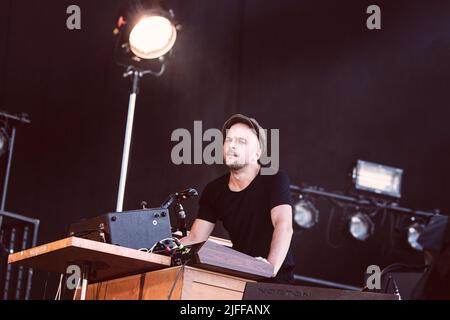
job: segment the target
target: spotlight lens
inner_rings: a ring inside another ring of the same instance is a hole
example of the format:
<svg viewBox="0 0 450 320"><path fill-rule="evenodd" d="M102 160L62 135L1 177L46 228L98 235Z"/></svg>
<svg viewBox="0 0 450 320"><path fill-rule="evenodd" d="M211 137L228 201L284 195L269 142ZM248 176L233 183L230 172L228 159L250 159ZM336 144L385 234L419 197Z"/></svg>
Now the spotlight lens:
<svg viewBox="0 0 450 320"><path fill-rule="evenodd" d="M0 130L0 156L7 152L8 144L8 139L7 134L2 130L4 129Z"/></svg>
<svg viewBox="0 0 450 320"><path fill-rule="evenodd" d="M415 225L408 227L408 242L413 249L421 251L422 249L423 251L423 247L418 241L422 231L420 227L420 226Z"/></svg>
<svg viewBox="0 0 450 320"><path fill-rule="evenodd" d="M308 201L301 200L295 205L294 210L294 221L301 227L306 228L310 228L315 225L318 221L318 211L314 206L313 204Z"/></svg>
<svg viewBox="0 0 450 320"><path fill-rule="evenodd" d="M352 236L356 239L364 241L365 240L369 237L370 233L370 227L368 222L363 219L360 215L356 215L351 218L350 225L350 232Z"/></svg>
<svg viewBox="0 0 450 320"><path fill-rule="evenodd" d="M297 205L296 207L296 211L294 219L299 226L304 226L302 227L308 226L310 225L312 220L312 216L311 212L307 210L302 206Z"/></svg>
<svg viewBox="0 0 450 320"><path fill-rule="evenodd" d="M176 28L170 20L161 16L149 16L140 20L131 31L129 41L132 52L137 56L143 59L151 59L158 58L167 53L174 45L176 38Z"/></svg>

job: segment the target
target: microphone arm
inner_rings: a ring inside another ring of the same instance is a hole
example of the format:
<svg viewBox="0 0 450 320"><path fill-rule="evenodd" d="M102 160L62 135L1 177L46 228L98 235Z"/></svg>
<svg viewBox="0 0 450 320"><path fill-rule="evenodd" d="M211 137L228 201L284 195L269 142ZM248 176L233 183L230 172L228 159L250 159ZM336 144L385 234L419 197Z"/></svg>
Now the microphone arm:
<svg viewBox="0 0 450 320"><path fill-rule="evenodd" d="M183 236L187 236L186 218L186 214L183 207L180 202L187 199L191 197L198 196L197 190L193 188L189 188L171 195L165 200L161 206L162 208L167 209L176 201L176 205L175 209L177 217L178 225L178 230L181 231Z"/></svg>
<svg viewBox="0 0 450 320"><path fill-rule="evenodd" d="M180 203L177 203L176 206L177 215L178 225L178 230L182 232L182 236L184 237L187 236L186 218L186 214L183 207Z"/></svg>
<svg viewBox="0 0 450 320"><path fill-rule="evenodd" d="M161 206L162 208L166 209L170 207L173 203L174 201L178 201L185 200L189 198L194 196L198 196L198 193L196 189L192 188L188 188L188 189L183 190L174 194L169 195L169 197L165 200Z"/></svg>

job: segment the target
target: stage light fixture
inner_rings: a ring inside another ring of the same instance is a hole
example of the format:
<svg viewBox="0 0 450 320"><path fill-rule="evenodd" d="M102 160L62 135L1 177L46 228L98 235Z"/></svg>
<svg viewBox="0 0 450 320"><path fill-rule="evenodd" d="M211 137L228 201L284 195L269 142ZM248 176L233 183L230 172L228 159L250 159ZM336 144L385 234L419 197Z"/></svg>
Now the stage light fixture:
<svg viewBox="0 0 450 320"><path fill-rule="evenodd" d="M133 0L128 2L127 6L122 9L113 33L118 37L115 55L116 62L121 65L127 67L131 66L141 71L154 70L156 65L153 61L162 62L161 70L164 69L165 56L172 50L177 38L177 31L181 26L175 22L173 11L165 8L162 1L154 0Z"/></svg>
<svg viewBox="0 0 450 320"><path fill-rule="evenodd" d="M318 223L319 217L319 211L310 200L304 199L300 195L300 200L295 203L294 208L294 220L298 226L307 229L311 228Z"/></svg>
<svg viewBox="0 0 450 320"><path fill-rule="evenodd" d="M349 223L349 231L352 237L360 241L364 241L372 235L374 231L374 224L368 215L363 213L359 212L350 216Z"/></svg>
<svg viewBox="0 0 450 320"><path fill-rule="evenodd" d="M125 77L132 77L132 84L129 101L121 168L116 208L116 212L121 212L123 208L125 190L134 117L136 100L137 98L140 78L147 74L151 74L155 76L161 76L165 70L166 61L165 57L171 50L174 45L177 38L177 30L180 26L175 22L173 11L165 8L162 0L130 0L126 2L126 6L121 9L113 33L117 38L116 46L114 54L114 58L117 64L126 68Z"/></svg>
<svg viewBox="0 0 450 320"><path fill-rule="evenodd" d="M401 185L403 170L401 169L378 164L360 160L358 160L352 175L354 185L357 190L361 190L396 198L401 198Z"/></svg>
<svg viewBox="0 0 450 320"><path fill-rule="evenodd" d="M148 14L141 19L133 28L130 33L129 40L131 51L140 58L145 59L154 59L162 56L171 50L176 40L177 31L175 25L167 18L158 14Z"/></svg>
<svg viewBox="0 0 450 320"><path fill-rule="evenodd" d="M425 225L419 222L415 222L408 226L407 231L407 240L412 249L420 251L424 250L422 245L419 241L419 237L421 236L425 229Z"/></svg>

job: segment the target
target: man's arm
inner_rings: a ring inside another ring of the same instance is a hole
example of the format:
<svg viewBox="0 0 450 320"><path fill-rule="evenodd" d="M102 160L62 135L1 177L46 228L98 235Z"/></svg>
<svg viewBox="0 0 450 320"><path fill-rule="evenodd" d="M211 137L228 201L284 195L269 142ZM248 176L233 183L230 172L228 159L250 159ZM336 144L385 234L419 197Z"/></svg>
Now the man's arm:
<svg viewBox="0 0 450 320"><path fill-rule="evenodd" d="M214 228L215 224L201 219L195 219L195 220L188 235L180 240L181 241L183 245L189 245L201 242L206 241L212 232Z"/></svg>
<svg viewBox="0 0 450 320"><path fill-rule="evenodd" d="M274 267L275 276L281 267L288 252L293 232L292 223L292 206L285 204L274 207L271 211L271 218L274 228L271 244L270 251L267 259Z"/></svg>

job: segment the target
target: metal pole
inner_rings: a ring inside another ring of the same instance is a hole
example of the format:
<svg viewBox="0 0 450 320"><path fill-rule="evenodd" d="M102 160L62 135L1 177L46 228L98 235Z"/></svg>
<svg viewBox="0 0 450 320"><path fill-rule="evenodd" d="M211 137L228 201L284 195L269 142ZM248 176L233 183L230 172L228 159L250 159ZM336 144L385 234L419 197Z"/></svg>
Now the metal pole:
<svg viewBox="0 0 450 320"><path fill-rule="evenodd" d="M85 264L82 266L82 270L81 289L80 300L86 300L86 296L88 285L90 269L90 265L89 264Z"/></svg>
<svg viewBox="0 0 450 320"><path fill-rule="evenodd" d="M8 158L5 176L4 180L2 198L0 211L4 211L5 209L6 200L8 185L9 180L11 165L15 138L16 130L15 126L14 128L13 126L11 136L8 147Z"/></svg>
<svg viewBox="0 0 450 320"><path fill-rule="evenodd" d="M125 76L132 75L132 90L130 94L128 112L126 127L125 137L122 160L120 179L119 186L117 202L116 211L119 212L123 211L123 206L126 183L130 149L134 117L135 108L136 100L138 92L138 88L139 78L141 77L141 73L136 70L131 70L131 72L125 74Z"/></svg>
<svg viewBox="0 0 450 320"><path fill-rule="evenodd" d="M375 203L366 199L361 199L354 197L325 191L322 189L317 189L313 187L301 187L294 185L290 185L290 191L302 194L308 194L335 200L351 203L355 205L362 206L370 206L377 207L381 209L386 209L413 215L427 217L432 217L441 214L437 213L429 212L400 207L394 204L386 203Z"/></svg>

